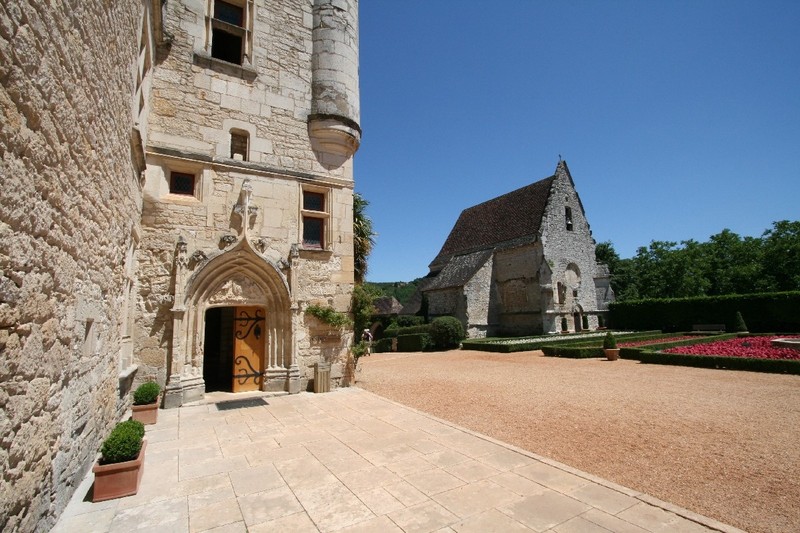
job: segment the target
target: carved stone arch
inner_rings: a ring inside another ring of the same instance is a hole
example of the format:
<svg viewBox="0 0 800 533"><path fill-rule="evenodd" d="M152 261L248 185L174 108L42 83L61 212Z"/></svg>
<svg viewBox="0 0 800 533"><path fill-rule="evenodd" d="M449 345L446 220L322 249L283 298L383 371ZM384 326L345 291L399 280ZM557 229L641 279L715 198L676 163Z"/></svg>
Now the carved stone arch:
<svg viewBox="0 0 800 533"><path fill-rule="evenodd" d="M186 283L181 304L185 310L183 318L174 324L177 331L173 341L173 353L184 360L172 365L173 375L191 376L195 380L201 379L204 359L205 316L208 308L227 306L259 306L265 309L266 345L266 365L263 389L268 390L288 390L290 377L300 373L296 366L293 349L294 323L292 312L292 297L287 279L277 266L263 256L254 251L247 239L242 239L236 246L211 258L195 271Z"/></svg>

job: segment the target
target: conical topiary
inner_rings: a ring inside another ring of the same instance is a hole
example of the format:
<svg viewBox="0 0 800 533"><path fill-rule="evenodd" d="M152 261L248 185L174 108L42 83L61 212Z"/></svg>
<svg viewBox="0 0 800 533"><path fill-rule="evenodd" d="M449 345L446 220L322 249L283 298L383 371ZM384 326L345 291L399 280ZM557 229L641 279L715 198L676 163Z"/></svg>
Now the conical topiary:
<svg viewBox="0 0 800 533"><path fill-rule="evenodd" d="M735 331L738 332L745 333L749 331L747 326L741 314L738 310L735 317Z"/></svg>

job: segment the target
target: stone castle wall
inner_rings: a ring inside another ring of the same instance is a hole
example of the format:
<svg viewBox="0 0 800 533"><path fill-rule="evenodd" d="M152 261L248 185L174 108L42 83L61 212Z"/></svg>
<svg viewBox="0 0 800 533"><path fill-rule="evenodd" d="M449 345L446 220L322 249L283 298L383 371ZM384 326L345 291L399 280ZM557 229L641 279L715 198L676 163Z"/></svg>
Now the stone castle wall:
<svg viewBox="0 0 800 533"><path fill-rule="evenodd" d="M0 473L0 531L47 531L63 508L94 459L100 443L128 405L118 394L125 259L140 209L140 188L131 148L132 102L141 10L138 2L51 2L12 0L0 4L0 173L3 189L0 199Z"/></svg>

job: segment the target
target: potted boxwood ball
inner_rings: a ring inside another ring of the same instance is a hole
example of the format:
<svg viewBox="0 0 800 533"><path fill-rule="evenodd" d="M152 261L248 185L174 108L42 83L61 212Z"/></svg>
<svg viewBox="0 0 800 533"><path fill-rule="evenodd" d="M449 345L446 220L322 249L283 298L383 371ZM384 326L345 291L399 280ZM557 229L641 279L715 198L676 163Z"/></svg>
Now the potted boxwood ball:
<svg viewBox="0 0 800 533"><path fill-rule="evenodd" d="M136 494L142 477L146 442L143 437L145 433L144 426L141 422L134 420L129 420L117 424L102 445L100 458L93 468L95 478L92 501L97 502Z"/></svg>
<svg viewBox="0 0 800 533"><path fill-rule="evenodd" d="M154 382L147 382L140 385L134 392L133 397L132 416L134 420L137 420L147 425L155 424L157 422L158 408L158 403L160 391L160 386Z"/></svg>
<svg viewBox="0 0 800 533"><path fill-rule="evenodd" d="M614 361L618 359L620 350L617 347L616 341L614 336L613 336L612 332L608 331L603 341L603 349L607 359L610 361Z"/></svg>

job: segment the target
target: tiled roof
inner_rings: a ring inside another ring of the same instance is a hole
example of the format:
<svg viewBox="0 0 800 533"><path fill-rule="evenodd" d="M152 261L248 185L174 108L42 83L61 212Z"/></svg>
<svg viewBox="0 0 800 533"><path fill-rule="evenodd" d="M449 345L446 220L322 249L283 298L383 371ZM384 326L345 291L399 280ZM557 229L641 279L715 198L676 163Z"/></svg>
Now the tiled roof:
<svg viewBox="0 0 800 533"><path fill-rule="evenodd" d="M374 300L373 305L376 311L375 315L394 315L399 314L403 307L401 303L393 296L384 296Z"/></svg>
<svg viewBox="0 0 800 533"><path fill-rule="evenodd" d="M479 250L491 249L502 243L536 236L539 231L554 175L532 184L464 210L461 214L439 253L430 266L432 270L443 267L449 258Z"/></svg>
<svg viewBox="0 0 800 533"><path fill-rule="evenodd" d="M485 250L455 257L448 261L443 270L436 276L431 284L426 286L426 290L433 290L464 286L470 280L480 267L484 265L488 259L492 256L492 250Z"/></svg>

